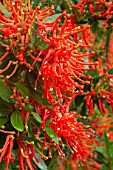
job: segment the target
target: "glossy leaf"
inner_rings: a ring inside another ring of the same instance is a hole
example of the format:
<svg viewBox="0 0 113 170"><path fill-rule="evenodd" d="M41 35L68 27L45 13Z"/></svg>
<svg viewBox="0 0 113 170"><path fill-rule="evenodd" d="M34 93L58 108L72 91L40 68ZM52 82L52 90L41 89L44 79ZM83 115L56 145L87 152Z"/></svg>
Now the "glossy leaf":
<svg viewBox="0 0 113 170"><path fill-rule="evenodd" d="M46 133L47 133L49 137L51 137L54 142L59 143L59 141L58 137L57 137L55 132L51 127L47 126L45 126Z"/></svg>
<svg viewBox="0 0 113 170"><path fill-rule="evenodd" d="M33 158L33 162L42 170L47 170L47 167L44 161L41 157L36 151L35 153L36 157L40 160L39 164L35 159L36 158Z"/></svg>
<svg viewBox="0 0 113 170"><path fill-rule="evenodd" d="M0 97L7 102L12 102L12 100L10 98L11 94L12 94L8 86L0 79Z"/></svg>
<svg viewBox="0 0 113 170"><path fill-rule="evenodd" d="M13 113L11 117L11 123L14 128L19 131L23 131L24 130L24 126L22 120L21 114L20 114L19 110L17 110L14 112Z"/></svg>
<svg viewBox="0 0 113 170"><path fill-rule="evenodd" d="M48 17L43 20L43 22L54 22L61 14L62 13L58 14L55 14Z"/></svg>
<svg viewBox="0 0 113 170"><path fill-rule="evenodd" d="M6 117L2 118L0 116L0 127L7 123L9 119L9 118Z"/></svg>
<svg viewBox="0 0 113 170"><path fill-rule="evenodd" d="M53 118L49 119L45 122L45 124L46 126L50 124L53 120Z"/></svg>
<svg viewBox="0 0 113 170"><path fill-rule="evenodd" d="M34 118L40 123L42 123L42 119L41 118L37 113L33 112L30 113L34 116Z"/></svg>
<svg viewBox="0 0 113 170"><path fill-rule="evenodd" d="M29 96L30 96L30 93L28 88L23 84L19 82L16 82L15 85L20 91L21 93L24 97Z"/></svg>

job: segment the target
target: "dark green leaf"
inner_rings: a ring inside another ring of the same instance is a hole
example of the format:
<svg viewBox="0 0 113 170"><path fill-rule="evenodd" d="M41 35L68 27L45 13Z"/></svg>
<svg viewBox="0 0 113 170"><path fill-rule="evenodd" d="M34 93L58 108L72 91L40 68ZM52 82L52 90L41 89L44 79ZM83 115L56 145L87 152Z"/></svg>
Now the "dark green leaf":
<svg viewBox="0 0 113 170"><path fill-rule="evenodd" d="M34 118L40 123L42 123L42 119L41 118L37 113L33 112L30 113L34 116Z"/></svg>
<svg viewBox="0 0 113 170"><path fill-rule="evenodd" d="M34 76L33 73L29 72L26 74L26 80L30 91L31 95L35 101L36 101L40 104L49 108L53 108L54 107L50 104L49 103L47 100L47 99L44 98L42 93L37 91L38 90L34 90L35 82Z"/></svg>
<svg viewBox="0 0 113 170"><path fill-rule="evenodd" d="M34 157L33 159L34 163L42 170L47 170L47 168L46 164L45 164L43 159L41 157L36 151L35 153L36 157L40 160L39 164L35 159Z"/></svg>
<svg viewBox="0 0 113 170"><path fill-rule="evenodd" d="M102 170L112 170L110 169L109 168L107 165L103 164L102 165Z"/></svg>
<svg viewBox="0 0 113 170"><path fill-rule="evenodd" d="M32 91L30 88L31 95L35 101L36 101L40 104L49 108L53 108L54 107L50 104L48 102L45 98L41 97L43 96L41 93L37 92L36 91L32 89Z"/></svg>
<svg viewBox="0 0 113 170"><path fill-rule="evenodd" d="M106 49L106 58L108 58L109 47L111 32L112 34L112 29L110 25L109 26L107 29L106 42L106 47L105 45Z"/></svg>
<svg viewBox="0 0 113 170"><path fill-rule="evenodd" d="M11 13L10 13L6 10L2 4L0 4L0 10L5 16L10 17L11 15Z"/></svg>
<svg viewBox="0 0 113 170"><path fill-rule="evenodd" d="M102 154L102 155L106 155L107 153L105 152L107 151L102 148L102 147L98 147L94 150L96 151Z"/></svg>
<svg viewBox="0 0 113 170"><path fill-rule="evenodd" d="M113 68L111 68L108 72L108 74L113 75Z"/></svg>
<svg viewBox="0 0 113 170"><path fill-rule="evenodd" d="M8 103L7 103L4 101L0 99L0 117L5 117L9 115L11 113L12 109L12 105L11 105Z"/></svg>
<svg viewBox="0 0 113 170"><path fill-rule="evenodd" d="M28 104L24 106L24 110L27 111L27 110L32 111L33 111L34 107L32 105Z"/></svg>
<svg viewBox="0 0 113 170"><path fill-rule="evenodd" d="M91 24L91 29L93 33L96 33L98 30L98 24L99 24L97 20L93 20L93 22Z"/></svg>
<svg viewBox="0 0 113 170"><path fill-rule="evenodd" d="M107 152L109 152L109 146L110 148L109 140L107 136L106 130L104 130L104 141L106 148Z"/></svg>
<svg viewBox="0 0 113 170"><path fill-rule="evenodd" d="M0 97L7 102L12 102L12 100L10 98L11 94L12 94L8 86L0 79Z"/></svg>
<svg viewBox="0 0 113 170"><path fill-rule="evenodd" d="M10 118L7 118L3 117L5 118L0 118L0 127L7 123L9 119Z"/></svg>
<svg viewBox="0 0 113 170"><path fill-rule="evenodd" d="M16 82L15 85L20 91L21 93L24 97L29 96L30 96L30 93L28 88L23 84L19 82Z"/></svg>
<svg viewBox="0 0 113 170"><path fill-rule="evenodd" d="M98 71L96 67L95 70L91 71L90 70L88 71L87 72L88 75L93 76L98 76Z"/></svg>
<svg viewBox="0 0 113 170"><path fill-rule="evenodd" d="M33 138L34 136L33 130L33 126L31 122L31 120L32 119L28 118L27 123L28 128L27 133L28 131L28 136L29 138Z"/></svg>
<svg viewBox="0 0 113 170"><path fill-rule="evenodd" d="M19 131L23 131L24 130L24 126L22 120L21 114L20 114L19 110L17 110L14 112L13 113L11 117L11 123L14 128Z"/></svg>
<svg viewBox="0 0 113 170"><path fill-rule="evenodd" d="M33 6L35 9L38 5L40 1L38 0L33 0Z"/></svg>
<svg viewBox="0 0 113 170"><path fill-rule="evenodd" d="M55 132L51 127L47 126L45 126L46 133L47 133L49 137L51 137L54 142L59 143L59 141L58 137L57 137Z"/></svg>
<svg viewBox="0 0 113 170"><path fill-rule="evenodd" d="M6 163L2 161L1 163L0 161L0 169L3 170L5 169Z"/></svg>
<svg viewBox="0 0 113 170"><path fill-rule="evenodd" d="M61 14L60 12L59 14L55 14L48 17L43 20L43 22L54 22Z"/></svg>
<svg viewBox="0 0 113 170"><path fill-rule="evenodd" d="M6 52L4 47L0 46L0 57L2 57L5 53Z"/></svg>

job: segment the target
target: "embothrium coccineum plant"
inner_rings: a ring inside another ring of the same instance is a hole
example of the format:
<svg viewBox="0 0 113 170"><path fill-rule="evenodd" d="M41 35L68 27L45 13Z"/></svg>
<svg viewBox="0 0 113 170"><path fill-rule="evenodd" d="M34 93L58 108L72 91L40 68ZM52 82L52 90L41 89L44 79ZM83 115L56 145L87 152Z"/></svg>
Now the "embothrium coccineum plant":
<svg viewBox="0 0 113 170"><path fill-rule="evenodd" d="M39 6L34 10L29 0L24 2L17 0L13 1L4 1L4 6L10 14L9 18L0 11L0 23L4 28L0 28L1 36L1 46L5 48L6 52L1 56L0 61L2 63L9 58L9 54L13 55L13 59L9 61L6 67L0 70L0 74L4 82L8 85L12 92L11 99L14 101L13 110L8 117L13 116L13 111L18 110L19 115L25 128L21 131L17 131L19 130L12 126L12 133L9 129L1 130L1 133L5 133L7 134L5 142L0 152L0 162L5 161L6 165L5 170L8 170L8 164L13 161L13 151L14 143L16 142L18 149L18 157L19 169L25 170L27 167L31 170L36 168L32 161L33 158L38 162L40 161L36 156L36 151L41 155L43 159L48 159L48 157L52 157L52 149L55 145L55 151L56 149L61 157L65 156L64 149L68 147L76 161L84 161L89 160L90 152L92 147L90 145L93 141L94 135L92 129L86 129L82 123L77 121L80 116L77 112L70 111L70 103L79 95L85 94L83 93L84 87L90 85L91 76L86 74L87 71L93 71L98 62L92 63L90 58L96 54L90 49L91 45L88 40L87 31L90 27L89 25L79 26L75 23L73 15L65 12L61 14L53 21L48 22L43 20L54 13L53 5L42 9ZM26 98L18 87L15 87L15 82L10 81L10 78L13 77L20 67L20 65L24 65L19 81L21 83L30 89L27 85L26 76L27 72L33 72L36 76L32 91L36 93L35 97L32 96L32 92ZM52 108L49 108L39 100L35 99L39 95L37 91L39 90L40 82L41 82L42 93L43 97L47 99L48 103L52 105ZM34 46L34 41L32 41L32 34L36 34L36 40L40 39L43 43L47 44L47 48L41 50L36 46ZM10 75L5 76L4 72L9 70L12 65L16 65ZM35 116L40 116L40 120L37 124L33 116L33 112L35 112ZM52 136L48 133L47 129L52 130ZM29 109L24 106L31 105ZM50 120L49 124L47 126L47 120ZM87 58L88 62L85 62L85 57ZM10 120L10 125L13 126L13 125ZM47 154L44 156L45 152L46 150ZM37 63L40 66L37 68Z"/></svg>

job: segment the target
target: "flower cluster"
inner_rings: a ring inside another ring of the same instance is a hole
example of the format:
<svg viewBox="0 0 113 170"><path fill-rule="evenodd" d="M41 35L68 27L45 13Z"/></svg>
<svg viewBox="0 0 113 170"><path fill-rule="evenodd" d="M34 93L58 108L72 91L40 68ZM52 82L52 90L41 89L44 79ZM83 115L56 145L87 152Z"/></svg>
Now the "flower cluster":
<svg viewBox="0 0 113 170"><path fill-rule="evenodd" d="M112 16L113 14L112 9L113 11L113 2L107 2L103 0L93 1L95 0L81 0L75 5L73 5L73 8L78 10L76 11L80 14L84 13L89 10L92 16L96 18L104 18L105 16L105 20L104 25L106 25ZM112 27L112 24L111 25Z"/></svg>
<svg viewBox="0 0 113 170"><path fill-rule="evenodd" d="M88 52L84 49L91 47L91 45L87 39L86 30L89 29L89 26L80 27L80 26L75 25L73 16L64 12L53 22L48 22L40 21L35 24L38 24L38 30L34 31L41 37L43 41L50 45L49 46L46 50L41 51L38 56L36 60L40 57L42 56L43 57L43 61L41 66L39 70L39 74L36 81L36 87L40 76L42 77L43 83L43 88L44 94L47 99L50 103L54 103L58 101L62 102L62 99L72 95L75 91L77 89L83 89L85 83L86 85L90 84L90 76L83 74L88 70L94 70L94 65L99 64L95 62L96 63L85 62L85 57L89 58L94 55L94 51ZM64 18L64 19L63 23L61 22L62 18ZM57 98L54 97L54 92L55 94ZM83 52L79 51L81 48ZM89 65L91 67L86 67Z"/></svg>
<svg viewBox="0 0 113 170"><path fill-rule="evenodd" d="M12 66L10 65L15 65L13 72L9 75L7 75L7 77L8 79L14 75L20 65L24 65L30 69L30 70L34 68L31 67L31 63L35 60L34 51L32 51L32 47L30 46L31 42L31 37L33 24L35 20L39 20L38 21L42 20L48 16L52 14L54 14L54 7L52 6L45 8L41 10L39 5L36 9L34 9L32 8L32 4L30 4L30 1L26 1L24 4L22 1L18 0L18 1L11 2L13 1L8 1L4 2L4 6L8 9L9 14L8 16L4 16L2 12L0 12L0 23L2 27L0 29L1 34L0 36L1 40L0 44L4 47L6 51L2 57L0 58L0 62L4 61L7 57L8 59L8 55L12 53L14 55L13 60L14 61L10 60L6 67L4 69L0 70L0 73L2 73L9 69ZM30 61L29 61L31 58L31 62Z"/></svg>

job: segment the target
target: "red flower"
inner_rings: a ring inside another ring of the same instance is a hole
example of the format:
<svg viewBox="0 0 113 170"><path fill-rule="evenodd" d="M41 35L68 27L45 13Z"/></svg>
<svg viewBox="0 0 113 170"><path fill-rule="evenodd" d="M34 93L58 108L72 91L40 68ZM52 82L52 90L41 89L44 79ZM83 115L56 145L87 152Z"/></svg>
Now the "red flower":
<svg viewBox="0 0 113 170"><path fill-rule="evenodd" d="M45 97L49 100L50 103L53 103L57 101L57 100L62 101L62 98L66 98L66 96L69 96L73 94L76 89L82 89L84 88L83 84L90 84L90 81L84 80L85 79L90 79L90 76L85 75L85 71L94 69L91 66L97 64L97 63L92 64L84 61L85 56L89 57L95 54L94 53L93 51L89 52L85 52L85 47L90 47L91 44L88 41L86 37L85 31L90 28L88 27L90 26L82 27L78 26L74 24L74 20L72 15L66 14L65 12L59 16L54 22L46 23L41 21L37 23L38 25L38 30L36 32L42 39L42 40L48 44L49 44L49 46L47 50L43 50L39 57L44 56L41 67L40 66L39 74L36 81L36 86L40 76L42 76L44 93ZM63 16L65 18L62 24L61 20ZM79 52L78 48L81 48L83 52ZM91 67L86 67L86 65L91 65L89 66ZM55 99L54 95L55 93L56 97Z"/></svg>

